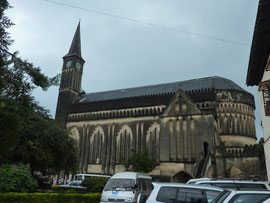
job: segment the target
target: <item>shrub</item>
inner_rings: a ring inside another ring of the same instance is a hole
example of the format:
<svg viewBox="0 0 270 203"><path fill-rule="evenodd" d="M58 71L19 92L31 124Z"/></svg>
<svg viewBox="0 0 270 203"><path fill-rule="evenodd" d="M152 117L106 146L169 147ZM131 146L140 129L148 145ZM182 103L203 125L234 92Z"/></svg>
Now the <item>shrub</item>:
<svg viewBox="0 0 270 203"><path fill-rule="evenodd" d="M13 166L5 165L0 168L0 191L1 193L12 192L25 192L34 191L37 187L37 182L32 176L30 171L30 167L26 165L18 166Z"/></svg>
<svg viewBox="0 0 270 203"><path fill-rule="evenodd" d="M86 193L89 191L85 188L75 188L65 187L61 187L57 185L53 186L52 187L52 191L55 193L63 193L67 194L74 193L79 193L81 194Z"/></svg>
<svg viewBox="0 0 270 203"><path fill-rule="evenodd" d="M77 202L86 203L99 203L100 201L101 194L96 193L94 194L67 194L47 193L7 193L3 194L0 194L0 202L12 202L29 203L27 202L36 203L41 203L39 202L46 203L73 203Z"/></svg>
<svg viewBox="0 0 270 203"><path fill-rule="evenodd" d="M94 177L87 179L83 180L82 185L84 187L86 187L89 192L96 193L101 193L104 187L108 180L107 178L101 177Z"/></svg>

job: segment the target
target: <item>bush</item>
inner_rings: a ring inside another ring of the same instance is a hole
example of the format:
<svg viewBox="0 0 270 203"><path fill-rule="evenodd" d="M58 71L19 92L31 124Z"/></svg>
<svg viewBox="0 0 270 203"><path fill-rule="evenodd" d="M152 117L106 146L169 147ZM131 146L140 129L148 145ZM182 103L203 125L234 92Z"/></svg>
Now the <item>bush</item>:
<svg viewBox="0 0 270 203"><path fill-rule="evenodd" d="M78 202L85 203L99 203L100 201L101 194L96 193L94 194L67 194L47 193L8 193L4 194L0 194L0 202L12 202L29 203L27 202L36 203L41 203L39 202L46 203L74 203Z"/></svg>
<svg viewBox="0 0 270 203"><path fill-rule="evenodd" d="M52 191L55 193L78 193L83 194L81 193L86 193L89 191L85 188L75 188L65 187L61 187L57 185L53 186L52 187Z"/></svg>
<svg viewBox="0 0 270 203"><path fill-rule="evenodd" d="M83 180L82 185L84 187L86 187L89 192L96 193L101 193L106 183L107 183L108 179L103 177L91 177L93 178L85 179Z"/></svg>
<svg viewBox="0 0 270 203"><path fill-rule="evenodd" d="M13 166L5 165L0 168L0 193L13 192L27 192L34 191L37 187L37 182L32 176L30 171L30 167L26 165L18 166Z"/></svg>

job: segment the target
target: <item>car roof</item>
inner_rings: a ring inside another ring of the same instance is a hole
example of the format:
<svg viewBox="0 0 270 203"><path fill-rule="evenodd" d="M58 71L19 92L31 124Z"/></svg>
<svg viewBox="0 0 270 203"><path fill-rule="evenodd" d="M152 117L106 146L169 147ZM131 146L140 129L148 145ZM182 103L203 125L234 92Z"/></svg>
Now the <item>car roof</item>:
<svg viewBox="0 0 270 203"><path fill-rule="evenodd" d="M122 180L123 178L130 179L134 179L141 178L150 179L151 181L152 177L144 173L132 172L120 172L115 174L110 178L113 179L117 179L121 178Z"/></svg>
<svg viewBox="0 0 270 203"><path fill-rule="evenodd" d="M195 182L193 183L208 182L215 182L232 183L243 183L260 184L268 184L268 182L262 181L247 180L241 179L223 179L207 178L200 178L198 179L191 179L187 182L190 183L191 183Z"/></svg>
<svg viewBox="0 0 270 203"><path fill-rule="evenodd" d="M254 193L257 194L255 193L262 194L270 194L270 191L268 190L254 190L250 189L248 190L235 190L235 193L238 194L247 194Z"/></svg>
<svg viewBox="0 0 270 203"><path fill-rule="evenodd" d="M203 189L210 190L220 191L224 191L224 189L219 187L212 186L200 185L187 184L183 183L159 183L155 186L158 187L160 187L158 188L165 186L172 187L176 187L191 188Z"/></svg>
<svg viewBox="0 0 270 203"><path fill-rule="evenodd" d="M85 176L91 176L96 177L94 176L101 177L112 177L109 175L95 174L76 174L76 176L84 175Z"/></svg>

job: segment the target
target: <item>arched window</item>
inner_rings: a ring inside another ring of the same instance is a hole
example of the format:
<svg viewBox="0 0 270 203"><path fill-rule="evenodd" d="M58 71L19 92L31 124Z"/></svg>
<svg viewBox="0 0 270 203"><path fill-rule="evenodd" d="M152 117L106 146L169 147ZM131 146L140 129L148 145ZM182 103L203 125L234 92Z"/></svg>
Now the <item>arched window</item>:
<svg viewBox="0 0 270 203"><path fill-rule="evenodd" d="M146 148L148 152L149 158L153 160L159 160L159 141L160 129L160 125L156 122L152 124L147 131L146 138Z"/></svg>
<svg viewBox="0 0 270 203"><path fill-rule="evenodd" d="M223 128L223 121L222 116L220 116L218 117L219 127L219 132L221 133L223 132L222 128L223 130L222 126Z"/></svg>
<svg viewBox="0 0 270 203"><path fill-rule="evenodd" d="M90 163L95 163L100 164L102 161L102 150L104 146L104 132L101 126L97 126L96 128L91 135L90 140L90 150L89 159Z"/></svg>
<svg viewBox="0 0 270 203"><path fill-rule="evenodd" d="M225 115L223 118L223 130L222 130L224 134L228 134L229 130L228 129L228 117Z"/></svg>
<svg viewBox="0 0 270 203"><path fill-rule="evenodd" d="M116 158L116 162L119 163L119 160L123 159L126 160L131 157L131 151L133 148L133 135L131 129L128 125L125 124L120 130L117 134L116 143L117 141L116 151L117 149Z"/></svg>

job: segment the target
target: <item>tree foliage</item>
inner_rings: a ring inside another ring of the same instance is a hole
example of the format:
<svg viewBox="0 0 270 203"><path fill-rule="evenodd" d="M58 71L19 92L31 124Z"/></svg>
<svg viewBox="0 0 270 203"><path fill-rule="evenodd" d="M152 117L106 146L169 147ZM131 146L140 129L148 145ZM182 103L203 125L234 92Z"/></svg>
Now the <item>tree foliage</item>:
<svg viewBox="0 0 270 203"><path fill-rule="evenodd" d="M48 110L40 106L32 95L34 88L40 88L46 91L50 86L58 84L60 75L50 78L43 74L40 68L35 66L27 61L20 58L18 52L10 53L8 49L13 42L10 38L9 34L6 30L13 25L9 18L4 15L4 11L10 7L6 0L1 0L0 3L0 89L0 164L5 163L29 163L32 170L44 171L51 168L59 171L64 169L75 172L77 164L77 145L74 140L69 137L69 132L57 126L55 122L50 116Z"/></svg>
<svg viewBox="0 0 270 203"><path fill-rule="evenodd" d="M156 165L154 160L150 159L147 152L143 152L135 153L134 149L133 151L132 149L132 156L126 161L122 159L120 161L125 167L127 171L131 170L137 172L141 172L148 173L152 171L155 167Z"/></svg>
<svg viewBox="0 0 270 203"><path fill-rule="evenodd" d="M29 166L25 165L15 167L13 166L5 165L0 168L0 193L15 192L25 192L34 191L37 187L37 181L32 177Z"/></svg>
<svg viewBox="0 0 270 203"><path fill-rule="evenodd" d="M87 188L88 192L95 193L101 193L108 180L107 178L101 177L91 177L93 178L88 178L83 180L82 185L82 186Z"/></svg>
<svg viewBox="0 0 270 203"><path fill-rule="evenodd" d="M258 155L261 161L263 159L264 160L265 159L264 148L264 138L260 138L260 139L257 145L258 153Z"/></svg>

